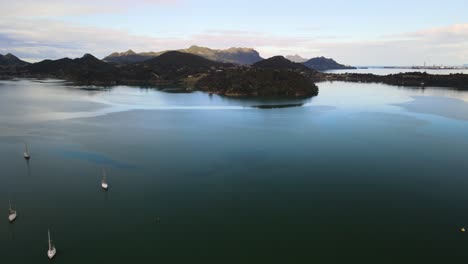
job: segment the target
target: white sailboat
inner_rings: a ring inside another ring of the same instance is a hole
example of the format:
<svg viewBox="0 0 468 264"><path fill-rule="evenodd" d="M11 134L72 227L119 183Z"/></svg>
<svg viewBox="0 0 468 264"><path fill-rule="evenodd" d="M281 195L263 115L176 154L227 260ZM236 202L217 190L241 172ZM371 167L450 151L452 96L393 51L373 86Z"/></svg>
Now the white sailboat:
<svg viewBox="0 0 468 264"><path fill-rule="evenodd" d="M8 218L10 222L12 222L17 218L17 214L16 210L13 210L11 204L10 200L9 203L9 211Z"/></svg>
<svg viewBox="0 0 468 264"><path fill-rule="evenodd" d="M47 254L49 258L50 259L54 258L54 257L56 254L56 249L52 242L51 238L50 237L50 230L48 230L48 240L49 248Z"/></svg>
<svg viewBox="0 0 468 264"><path fill-rule="evenodd" d="M103 170L103 177L101 182L101 186L104 190L108 190L109 186L107 182L107 179L105 170Z"/></svg>
<svg viewBox="0 0 468 264"><path fill-rule="evenodd" d="M27 144L25 144L24 157L26 160L29 160L31 156L30 155Z"/></svg>

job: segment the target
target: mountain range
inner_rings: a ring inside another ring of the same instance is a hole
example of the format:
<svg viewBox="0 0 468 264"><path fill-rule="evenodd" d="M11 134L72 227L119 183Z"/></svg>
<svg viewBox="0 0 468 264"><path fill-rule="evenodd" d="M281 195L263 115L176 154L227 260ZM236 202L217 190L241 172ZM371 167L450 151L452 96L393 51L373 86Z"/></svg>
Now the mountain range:
<svg viewBox="0 0 468 264"><path fill-rule="evenodd" d="M198 46L191 46L190 48L177 50L179 52L191 54L200 56L210 60L226 63L231 63L241 65L251 65L262 61L263 59L256 50L249 48L231 48L223 50L212 49ZM121 65L136 63L140 63L157 57L170 51L134 53L136 52L129 50L125 52L116 52L111 54L103 59L104 61ZM337 63L332 59L328 59L323 57L313 58L309 60L297 55L291 55L284 58L288 60L297 63L302 63L309 68L320 71L339 69L355 69L352 67Z"/></svg>
<svg viewBox="0 0 468 264"><path fill-rule="evenodd" d="M249 65L262 60L259 54L256 50L248 48L231 48L223 50L213 49L196 46L191 46L190 48L177 50L177 51L200 56L214 61L244 65ZM103 59L104 61L119 64L126 64L142 62L159 56L170 51L136 53L129 49L128 51L120 53L116 52L111 54Z"/></svg>
<svg viewBox="0 0 468 264"><path fill-rule="evenodd" d="M184 52L174 51L168 51L156 57L137 63L119 65L102 61L90 54L86 54L82 57L74 59L66 58L55 60L46 60L13 68L0 68L0 77L54 78L67 80L77 84L106 86L121 85L144 85L157 86L169 84L179 84L190 89L196 89L231 96L247 95L252 96L304 96L309 97L317 94L318 90L311 77L316 71L311 70L300 64L294 63L282 57L275 57L247 66L210 60L204 57Z"/></svg>
<svg viewBox="0 0 468 264"><path fill-rule="evenodd" d="M373 82L395 85L421 87L430 86L447 87L468 90L468 74L433 75L419 72L412 73L392 74L384 76L369 74L348 73L344 74L324 73L309 68L314 66L326 65L336 67L336 63L333 59L319 58L312 59L303 64L293 62L281 56L277 56L257 62L251 65L241 65L210 60L204 57L184 52L170 51L142 62L122 65L102 61L90 54L86 54L80 58L72 59L66 58L55 60L47 60L30 64L19 59L10 53L1 57L0 78L53 78L67 80L77 84L105 86L124 85L145 85L154 86L180 84L188 90L194 89L231 96L279 96L310 97L318 94L318 89L314 82L328 81Z"/></svg>

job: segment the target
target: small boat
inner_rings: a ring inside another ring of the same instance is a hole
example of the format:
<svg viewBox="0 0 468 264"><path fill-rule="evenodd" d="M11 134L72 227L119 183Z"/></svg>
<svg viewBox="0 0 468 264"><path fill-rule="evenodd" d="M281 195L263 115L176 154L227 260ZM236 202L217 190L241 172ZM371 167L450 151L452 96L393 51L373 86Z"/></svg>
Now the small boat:
<svg viewBox="0 0 468 264"><path fill-rule="evenodd" d="M47 254L49 258L50 259L54 258L54 257L56 254L56 249L52 242L51 238L50 237L50 230L48 230L48 240L49 248Z"/></svg>
<svg viewBox="0 0 468 264"><path fill-rule="evenodd" d="M103 177L101 182L101 186L104 190L108 190L109 186L107 182L105 169L104 171L103 169Z"/></svg>
<svg viewBox="0 0 468 264"><path fill-rule="evenodd" d="M10 222L12 222L17 218L17 214L16 210L13 210L11 204L10 200L9 203L9 211L8 218Z"/></svg>
<svg viewBox="0 0 468 264"><path fill-rule="evenodd" d="M26 160L29 160L31 156L29 152L27 144L25 144L24 157Z"/></svg>

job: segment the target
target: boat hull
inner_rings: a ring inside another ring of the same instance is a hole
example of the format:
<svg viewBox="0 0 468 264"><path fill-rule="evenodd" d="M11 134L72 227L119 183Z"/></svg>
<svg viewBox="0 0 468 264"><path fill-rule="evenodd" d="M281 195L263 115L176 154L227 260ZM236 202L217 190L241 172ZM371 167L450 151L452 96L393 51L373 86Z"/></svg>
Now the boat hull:
<svg viewBox="0 0 468 264"><path fill-rule="evenodd" d="M13 214L9 214L8 218L10 222L12 222L16 219L17 215L16 213L11 213Z"/></svg>
<svg viewBox="0 0 468 264"><path fill-rule="evenodd" d="M50 259L54 258L56 254L56 250L55 247L50 250L48 250L47 254L49 258Z"/></svg>

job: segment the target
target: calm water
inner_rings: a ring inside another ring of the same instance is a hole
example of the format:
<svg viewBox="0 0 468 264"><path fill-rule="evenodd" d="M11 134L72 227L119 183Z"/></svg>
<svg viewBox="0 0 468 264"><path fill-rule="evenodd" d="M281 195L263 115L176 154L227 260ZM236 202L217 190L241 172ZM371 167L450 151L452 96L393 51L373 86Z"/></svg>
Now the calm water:
<svg viewBox="0 0 468 264"><path fill-rule="evenodd" d="M300 102L229 99L203 93L177 94L148 89L121 87L100 91L81 89L55 81L21 81L0 81L0 209L5 213L0 222L0 247L1 263L47 263L47 228L51 228L58 252L54 263L382 263L465 263L468 259L468 235L458 231L468 224L468 93L437 89L419 90L373 84L321 83L319 97ZM264 110L250 107L268 103L304 103L304 107ZM18 219L13 225L7 222L7 210L10 197L18 211ZM111 189L107 193L100 190L101 168L106 168ZM23 142L28 142L33 157L28 165L22 157Z"/></svg>

